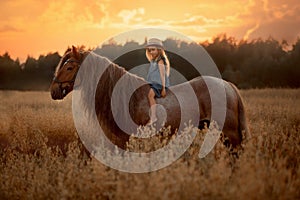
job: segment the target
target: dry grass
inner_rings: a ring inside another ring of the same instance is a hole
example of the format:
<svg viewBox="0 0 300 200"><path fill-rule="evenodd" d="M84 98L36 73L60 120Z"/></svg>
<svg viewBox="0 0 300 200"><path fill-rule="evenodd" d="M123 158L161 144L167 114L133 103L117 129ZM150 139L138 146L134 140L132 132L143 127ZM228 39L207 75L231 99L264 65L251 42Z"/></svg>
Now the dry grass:
<svg viewBox="0 0 300 200"><path fill-rule="evenodd" d="M243 144L245 149L236 160L229 155L226 148L219 141L213 152L203 159L198 159L197 155L203 137L200 132L195 141L186 153L172 165L155 172L140 174L123 173L107 167L95 160L80 159L80 150L72 118L71 103L71 96L62 102L51 101L49 93L39 92L18 92L4 91L0 92L1 101L0 106L0 199L132 199L264 199L300 199L300 115L300 90L278 89L266 89L264 90L252 90L242 91L248 113L249 122L253 138ZM130 146L134 146L133 140Z"/></svg>

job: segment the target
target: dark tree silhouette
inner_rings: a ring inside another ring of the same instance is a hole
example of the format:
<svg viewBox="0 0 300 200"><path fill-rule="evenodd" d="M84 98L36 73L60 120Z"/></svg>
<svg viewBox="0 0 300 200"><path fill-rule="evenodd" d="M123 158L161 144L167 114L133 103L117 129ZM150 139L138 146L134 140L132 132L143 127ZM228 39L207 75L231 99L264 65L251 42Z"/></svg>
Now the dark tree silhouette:
<svg viewBox="0 0 300 200"><path fill-rule="evenodd" d="M228 80L236 84L240 88L286 87L295 88L300 88L300 37L293 45L289 45L284 39L281 43L271 37L264 40L259 38L251 41L242 40L238 41L234 37L229 37L225 34L221 34L213 38L212 42L205 41L201 44L206 50L215 62L224 79ZM56 67L61 57L57 52L46 55L41 55L38 59L28 56L25 62L21 64L19 59L13 60L8 53L4 53L0 58L0 89L19 90L48 90ZM134 41L127 41L124 45L118 44L113 38L108 42L94 51L106 57L129 70L138 65L147 64L145 53L144 44L140 44ZM172 52L167 51L170 60L171 66L181 73L188 80L200 75L188 61L188 57L184 58L178 55L187 55L191 57L196 56L200 46L195 43L189 43L175 39L169 38L162 42L167 50L172 48Z"/></svg>

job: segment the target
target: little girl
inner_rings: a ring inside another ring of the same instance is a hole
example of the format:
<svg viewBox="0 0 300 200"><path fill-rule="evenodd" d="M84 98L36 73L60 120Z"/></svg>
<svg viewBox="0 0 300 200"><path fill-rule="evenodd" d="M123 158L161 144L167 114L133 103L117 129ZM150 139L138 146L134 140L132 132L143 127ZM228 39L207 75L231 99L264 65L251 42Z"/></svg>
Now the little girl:
<svg viewBox="0 0 300 200"><path fill-rule="evenodd" d="M148 98L151 112L150 113L150 121L146 125L150 125L157 121L156 110L156 105L155 107L156 102L155 98L159 98L163 97L163 99L166 95L166 90L168 89L169 85L169 80L170 66L169 61L165 53L163 46L162 41L156 38L152 38L148 40L146 47L146 56L150 63L150 67L147 76L147 81L148 81L150 85L150 89L148 94Z"/></svg>

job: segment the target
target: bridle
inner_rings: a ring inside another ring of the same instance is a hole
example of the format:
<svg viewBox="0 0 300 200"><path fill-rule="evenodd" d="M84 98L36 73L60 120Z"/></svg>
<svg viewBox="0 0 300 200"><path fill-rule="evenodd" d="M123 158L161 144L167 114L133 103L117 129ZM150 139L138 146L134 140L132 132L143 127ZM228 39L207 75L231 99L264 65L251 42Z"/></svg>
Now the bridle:
<svg viewBox="0 0 300 200"><path fill-rule="evenodd" d="M74 83L78 72L80 70L77 70L77 71L73 76L71 80L69 80L63 81L59 80L55 75L53 79L54 82L59 84L60 88L62 88L62 84L67 83ZM80 61L74 60L72 60L71 58L67 60L62 67L66 64L69 63L73 63L73 62L78 64L78 69L80 66Z"/></svg>

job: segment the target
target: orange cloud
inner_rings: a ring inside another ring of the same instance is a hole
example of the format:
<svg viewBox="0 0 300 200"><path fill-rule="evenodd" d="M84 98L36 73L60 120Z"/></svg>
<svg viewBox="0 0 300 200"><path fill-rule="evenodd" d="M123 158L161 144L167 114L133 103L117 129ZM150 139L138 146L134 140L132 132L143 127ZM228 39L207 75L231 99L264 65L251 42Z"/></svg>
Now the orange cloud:
<svg viewBox="0 0 300 200"><path fill-rule="evenodd" d="M259 28L260 24L258 22L255 26L247 30L246 34L244 35L243 40L248 40L250 35L256 30Z"/></svg>
<svg viewBox="0 0 300 200"><path fill-rule="evenodd" d="M31 0L2 0L0 4L0 53L8 51L15 57L25 57L29 54L36 56L40 53L58 50L62 53L68 45L77 44L84 44L88 46L95 46L112 36L121 32L138 28L157 27L178 31L196 40L210 39L220 33L226 33L239 39L251 39L259 37L267 37L271 35L276 39L283 38L291 42L299 36L300 12L299 0L288 0L284 1L278 0L229 0L224 2L223 0L205 1L188 0L184 1L175 0L171 2L158 0L147 2L136 0L126 2L119 0L112 1L108 0L99 1L71 0L56 1L48 0L43 1Z"/></svg>
<svg viewBox="0 0 300 200"><path fill-rule="evenodd" d="M15 26L7 25L2 25L4 26L0 27L0 32L22 32L22 30L18 28L13 27Z"/></svg>
<svg viewBox="0 0 300 200"><path fill-rule="evenodd" d="M141 17L145 12L144 8L139 8L137 9L130 10L124 9L126 10L121 10L118 14L119 17L123 19L123 22L127 24L131 21L133 20L134 21L141 21Z"/></svg>

